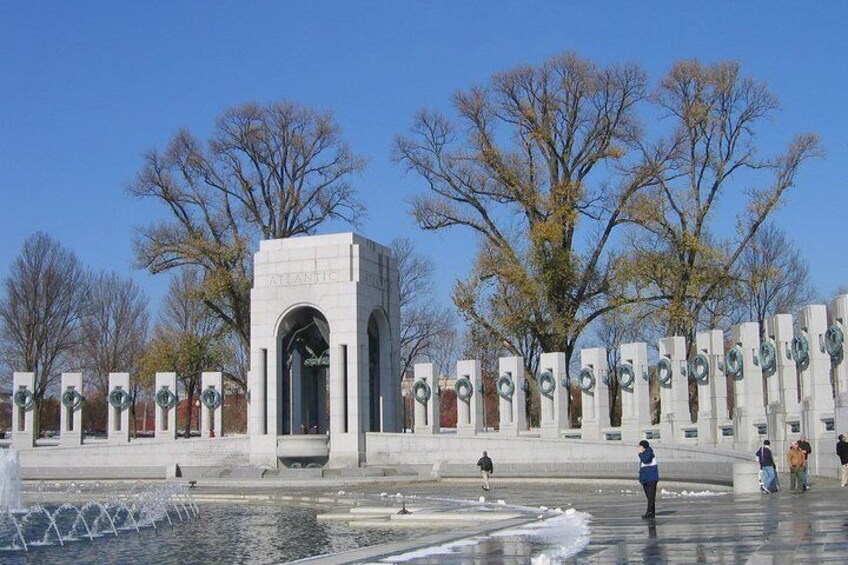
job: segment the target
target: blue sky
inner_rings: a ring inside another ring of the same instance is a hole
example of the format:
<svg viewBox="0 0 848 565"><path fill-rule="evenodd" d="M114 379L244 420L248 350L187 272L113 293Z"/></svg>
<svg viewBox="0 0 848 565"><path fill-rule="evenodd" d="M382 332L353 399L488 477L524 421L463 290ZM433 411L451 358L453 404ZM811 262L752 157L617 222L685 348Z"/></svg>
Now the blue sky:
<svg viewBox="0 0 848 565"><path fill-rule="evenodd" d="M678 59L697 57L706 62L735 58L747 73L769 84L783 105L763 137L764 149L782 148L796 132L819 132L828 156L807 166L776 220L791 234L810 262L814 282L824 297L848 281L848 263L837 250L847 245L846 228L848 162L845 59L848 54L848 3L752 2L335 2L4 2L0 7L0 273L3 278L26 237L39 229L55 235L93 268L114 270L137 280L158 303L168 278L131 270L133 229L159 218L162 211L152 203L129 199L123 188L140 167L142 151L163 145L180 126L205 136L223 108L248 101L288 100L333 110L351 147L370 161L358 184L369 211L359 232L383 243L400 234L414 237L421 251L435 258L440 296L447 300L452 281L466 272L474 250L466 232L420 233L409 215L408 200L423 186L390 161L391 140L408 129L415 111L423 107L446 108L453 92L486 80L493 73L572 49L602 64L633 61L643 65L654 82Z"/></svg>

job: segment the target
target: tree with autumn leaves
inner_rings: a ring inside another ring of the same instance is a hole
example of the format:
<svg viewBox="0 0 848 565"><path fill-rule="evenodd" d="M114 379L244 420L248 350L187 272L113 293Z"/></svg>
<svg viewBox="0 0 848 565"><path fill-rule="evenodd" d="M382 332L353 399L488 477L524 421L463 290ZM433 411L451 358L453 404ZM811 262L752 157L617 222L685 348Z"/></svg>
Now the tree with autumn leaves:
<svg viewBox="0 0 848 565"><path fill-rule="evenodd" d="M544 351L564 351L570 366L579 338L604 316L623 308L645 311L671 335L693 336L712 304L737 283L735 270L743 253L761 227L795 185L804 162L823 153L814 134L800 134L779 154L764 157L757 152L760 129L777 109L777 100L764 84L744 75L737 63L678 62L654 88L636 64L601 66L573 54L564 54L536 66L525 66L493 76L487 83L455 94L452 115L424 110L415 117L410 133L396 138L395 158L426 186L414 199L413 212L422 230L461 229L476 236L478 251L473 270L455 284L453 300L463 318L500 342L511 354L522 354L528 336ZM746 193L741 208L720 210L736 219L736 231L721 237L716 221L720 203L730 192Z"/></svg>

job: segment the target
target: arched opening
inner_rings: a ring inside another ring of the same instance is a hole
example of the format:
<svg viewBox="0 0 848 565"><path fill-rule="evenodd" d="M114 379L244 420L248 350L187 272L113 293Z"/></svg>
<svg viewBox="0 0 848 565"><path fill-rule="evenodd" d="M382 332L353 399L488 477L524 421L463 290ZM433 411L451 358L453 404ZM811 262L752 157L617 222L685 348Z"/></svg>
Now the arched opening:
<svg viewBox="0 0 848 565"><path fill-rule="evenodd" d="M316 434L326 434L329 429L329 391L328 386L330 329L327 320L316 308L302 307L289 312L280 325L278 335L278 360L280 364L278 394L279 418L277 426L277 435Z"/></svg>
<svg viewBox="0 0 848 565"><path fill-rule="evenodd" d="M391 378L391 354L390 333L387 318L382 310L377 309L372 312L369 318L367 327L368 341L368 431L375 432L395 430L393 425L387 425L392 419L392 411L395 407L386 398L392 394Z"/></svg>
<svg viewBox="0 0 848 565"><path fill-rule="evenodd" d="M373 432L380 431L380 420L381 416L380 401L380 332L374 313L369 317L368 330L369 374L368 373L369 393L369 431Z"/></svg>

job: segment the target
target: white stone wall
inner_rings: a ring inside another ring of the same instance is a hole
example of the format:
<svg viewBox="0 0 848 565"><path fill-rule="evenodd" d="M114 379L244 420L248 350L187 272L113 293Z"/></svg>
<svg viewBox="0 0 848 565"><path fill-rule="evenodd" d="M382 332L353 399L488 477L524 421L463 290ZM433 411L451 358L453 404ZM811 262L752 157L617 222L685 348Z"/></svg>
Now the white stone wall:
<svg viewBox="0 0 848 565"><path fill-rule="evenodd" d="M613 442L578 440L557 440L523 436L519 439L509 438L497 433L489 433L476 436L445 434L427 436L414 434L368 434L368 464L373 465L385 464L400 465L433 464L439 462L462 464L475 463L485 449L493 459L496 470L499 463L578 463L594 461L631 465L634 473L638 473L635 444ZM662 465L662 461L702 461L706 462L751 460L752 456L710 447L655 444Z"/></svg>
<svg viewBox="0 0 848 565"><path fill-rule="evenodd" d="M135 440L128 444L90 443L75 447L52 446L20 451L21 467L155 467L172 465L201 466L238 466L248 464L249 441L246 436L208 439L193 438L167 441L148 439Z"/></svg>

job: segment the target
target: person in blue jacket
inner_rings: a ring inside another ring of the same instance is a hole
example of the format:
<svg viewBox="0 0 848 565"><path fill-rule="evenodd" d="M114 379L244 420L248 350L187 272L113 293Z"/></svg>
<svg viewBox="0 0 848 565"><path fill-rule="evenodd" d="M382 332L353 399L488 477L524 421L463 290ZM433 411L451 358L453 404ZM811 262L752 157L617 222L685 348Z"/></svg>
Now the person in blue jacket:
<svg viewBox="0 0 848 565"><path fill-rule="evenodd" d="M639 442L638 450L638 456L640 461L639 476L639 480L647 498L647 511L641 518L648 519L655 517L655 503L657 487L659 476L657 459L647 439Z"/></svg>

